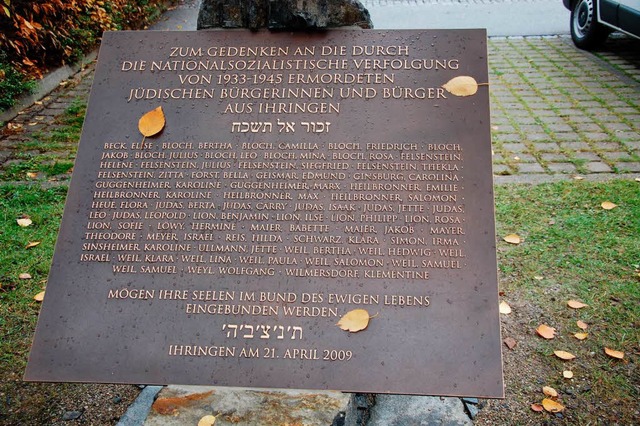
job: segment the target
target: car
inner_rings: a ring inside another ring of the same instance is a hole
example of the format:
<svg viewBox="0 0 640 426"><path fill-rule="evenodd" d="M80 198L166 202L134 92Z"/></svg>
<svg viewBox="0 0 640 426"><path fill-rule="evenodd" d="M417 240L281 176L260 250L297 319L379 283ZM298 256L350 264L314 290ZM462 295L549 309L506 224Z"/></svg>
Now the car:
<svg viewBox="0 0 640 426"><path fill-rule="evenodd" d="M593 48L604 42L610 33L614 31L620 31L636 38L640 38L640 0L563 0L564 6L570 10L570 29L572 40L577 47L588 50Z"/></svg>

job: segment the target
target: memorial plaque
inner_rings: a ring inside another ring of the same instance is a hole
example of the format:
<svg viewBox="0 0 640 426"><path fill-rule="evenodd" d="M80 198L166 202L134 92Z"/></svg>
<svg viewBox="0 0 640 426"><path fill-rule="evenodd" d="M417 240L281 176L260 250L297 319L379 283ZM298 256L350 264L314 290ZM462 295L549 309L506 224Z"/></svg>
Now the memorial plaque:
<svg viewBox="0 0 640 426"><path fill-rule="evenodd" d="M369 31L341 30L312 34L235 31L106 33L102 44L74 172L26 376L30 380L329 389L360 392L497 397L503 396L492 185L486 35L483 30Z"/></svg>

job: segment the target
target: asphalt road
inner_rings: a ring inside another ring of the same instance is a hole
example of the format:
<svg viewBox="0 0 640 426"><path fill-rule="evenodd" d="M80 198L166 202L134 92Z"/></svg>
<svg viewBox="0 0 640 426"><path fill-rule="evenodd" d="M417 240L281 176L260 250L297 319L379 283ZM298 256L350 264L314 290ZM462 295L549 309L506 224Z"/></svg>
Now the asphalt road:
<svg viewBox="0 0 640 426"><path fill-rule="evenodd" d="M569 11L564 8L561 0L365 0L360 2L369 10L375 29L417 29L486 28L489 36L505 36L560 35L569 33Z"/></svg>

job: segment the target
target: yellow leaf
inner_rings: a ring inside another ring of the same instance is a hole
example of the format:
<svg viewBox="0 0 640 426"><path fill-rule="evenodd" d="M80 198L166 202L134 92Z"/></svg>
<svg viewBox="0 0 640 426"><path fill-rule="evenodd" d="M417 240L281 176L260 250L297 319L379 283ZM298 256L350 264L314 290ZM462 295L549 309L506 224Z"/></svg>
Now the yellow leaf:
<svg viewBox="0 0 640 426"><path fill-rule="evenodd" d="M22 280L30 279L33 277L28 273L22 273L20 274L19 275L19 279L24 279Z"/></svg>
<svg viewBox="0 0 640 426"><path fill-rule="evenodd" d="M575 309L579 309L589 306L579 301L573 300L569 300L567 303L567 305L571 308Z"/></svg>
<svg viewBox="0 0 640 426"><path fill-rule="evenodd" d="M353 332L357 332L366 329L369 323L370 318L369 314L366 310L362 309L356 309L346 313L339 321L337 324L342 330Z"/></svg>
<svg viewBox="0 0 640 426"><path fill-rule="evenodd" d="M17 219L17 224L22 227L27 227L31 225L33 223L31 219L27 218L19 218L21 219Z"/></svg>
<svg viewBox="0 0 640 426"><path fill-rule="evenodd" d="M450 80L445 84L442 87L450 93L456 96L464 97L473 95L477 92L478 88L478 84L474 78L469 76L459 76Z"/></svg>
<svg viewBox="0 0 640 426"><path fill-rule="evenodd" d="M587 338L588 336L588 334L586 333L582 333L578 332L580 333L575 333L574 336L576 338L579 340L583 340Z"/></svg>
<svg viewBox="0 0 640 426"><path fill-rule="evenodd" d="M521 243L521 237L516 234L509 234L503 238L503 240L511 244L515 244L516 245Z"/></svg>
<svg viewBox="0 0 640 426"><path fill-rule="evenodd" d="M506 301L502 301L499 305L499 312L502 314L509 314L512 312L512 308L510 306Z"/></svg>
<svg viewBox="0 0 640 426"><path fill-rule="evenodd" d="M37 241L35 242L29 242L26 246L25 248L28 249L35 247L41 244L41 242Z"/></svg>
<svg viewBox="0 0 640 426"><path fill-rule="evenodd" d="M162 131L166 123L164 114L161 106L160 106L144 114L140 119L138 125L139 131L146 137L150 137L155 135Z"/></svg>
<svg viewBox="0 0 640 426"><path fill-rule="evenodd" d="M571 360L575 359L575 355L565 351L557 350L559 351L554 351L554 354L559 358L563 360Z"/></svg>
<svg viewBox="0 0 640 426"><path fill-rule="evenodd" d="M570 379L574 377L574 375L572 371L570 370L564 370L563 373L563 377L567 379Z"/></svg>
<svg viewBox="0 0 640 426"><path fill-rule="evenodd" d="M553 413L555 413L562 412L565 408L563 405L558 402L548 398L546 398L542 400L542 405L546 411Z"/></svg>
<svg viewBox="0 0 640 426"><path fill-rule="evenodd" d="M605 347L604 350L607 355L614 358L619 359L623 359L624 357L624 352L615 350Z"/></svg>
<svg viewBox="0 0 640 426"><path fill-rule="evenodd" d="M611 210L617 207L617 205L609 201L606 201L601 204L601 207L606 210Z"/></svg>
<svg viewBox="0 0 640 426"><path fill-rule="evenodd" d="M34 298L35 301L42 302L44 300L45 292L46 291L41 291L41 292L35 295Z"/></svg>
<svg viewBox="0 0 640 426"><path fill-rule="evenodd" d="M558 396L558 392L552 387L548 386L544 386L543 389L543 393L546 395L554 398Z"/></svg>
<svg viewBox="0 0 640 426"><path fill-rule="evenodd" d="M579 319L576 323L579 328L583 330L586 330L588 327L587 323L584 322L580 320Z"/></svg>
<svg viewBox="0 0 640 426"><path fill-rule="evenodd" d="M585 178L581 176L577 175L573 176L573 179L576 180L584 180Z"/></svg>
<svg viewBox="0 0 640 426"><path fill-rule="evenodd" d="M31 179L34 179L38 177L37 173L33 172L27 172L26 175L28 177Z"/></svg>
<svg viewBox="0 0 640 426"><path fill-rule="evenodd" d="M537 334L546 339L552 339L554 338L556 333L556 329L545 324L541 324L536 330Z"/></svg>
<svg viewBox="0 0 640 426"><path fill-rule="evenodd" d="M197 426L212 426L214 425L216 421L216 417L212 415L208 415L201 418L198 423Z"/></svg>

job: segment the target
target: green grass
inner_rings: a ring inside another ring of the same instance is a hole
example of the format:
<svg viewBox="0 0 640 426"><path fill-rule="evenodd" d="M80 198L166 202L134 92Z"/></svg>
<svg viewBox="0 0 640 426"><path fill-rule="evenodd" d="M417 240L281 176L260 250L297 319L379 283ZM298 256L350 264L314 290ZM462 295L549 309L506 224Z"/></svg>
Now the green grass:
<svg viewBox="0 0 640 426"><path fill-rule="evenodd" d="M1 185L0 193L0 245L3 249L0 258L0 350L0 364L5 368L13 369L20 374L24 365L40 304L32 299L38 293L46 282L66 195L66 187L42 189L38 186L24 185ZM19 227L16 220L25 214L34 222L30 227ZM28 280L19 279L20 273L28 273L33 277ZM28 243L37 241L41 244L29 249L25 248Z"/></svg>

